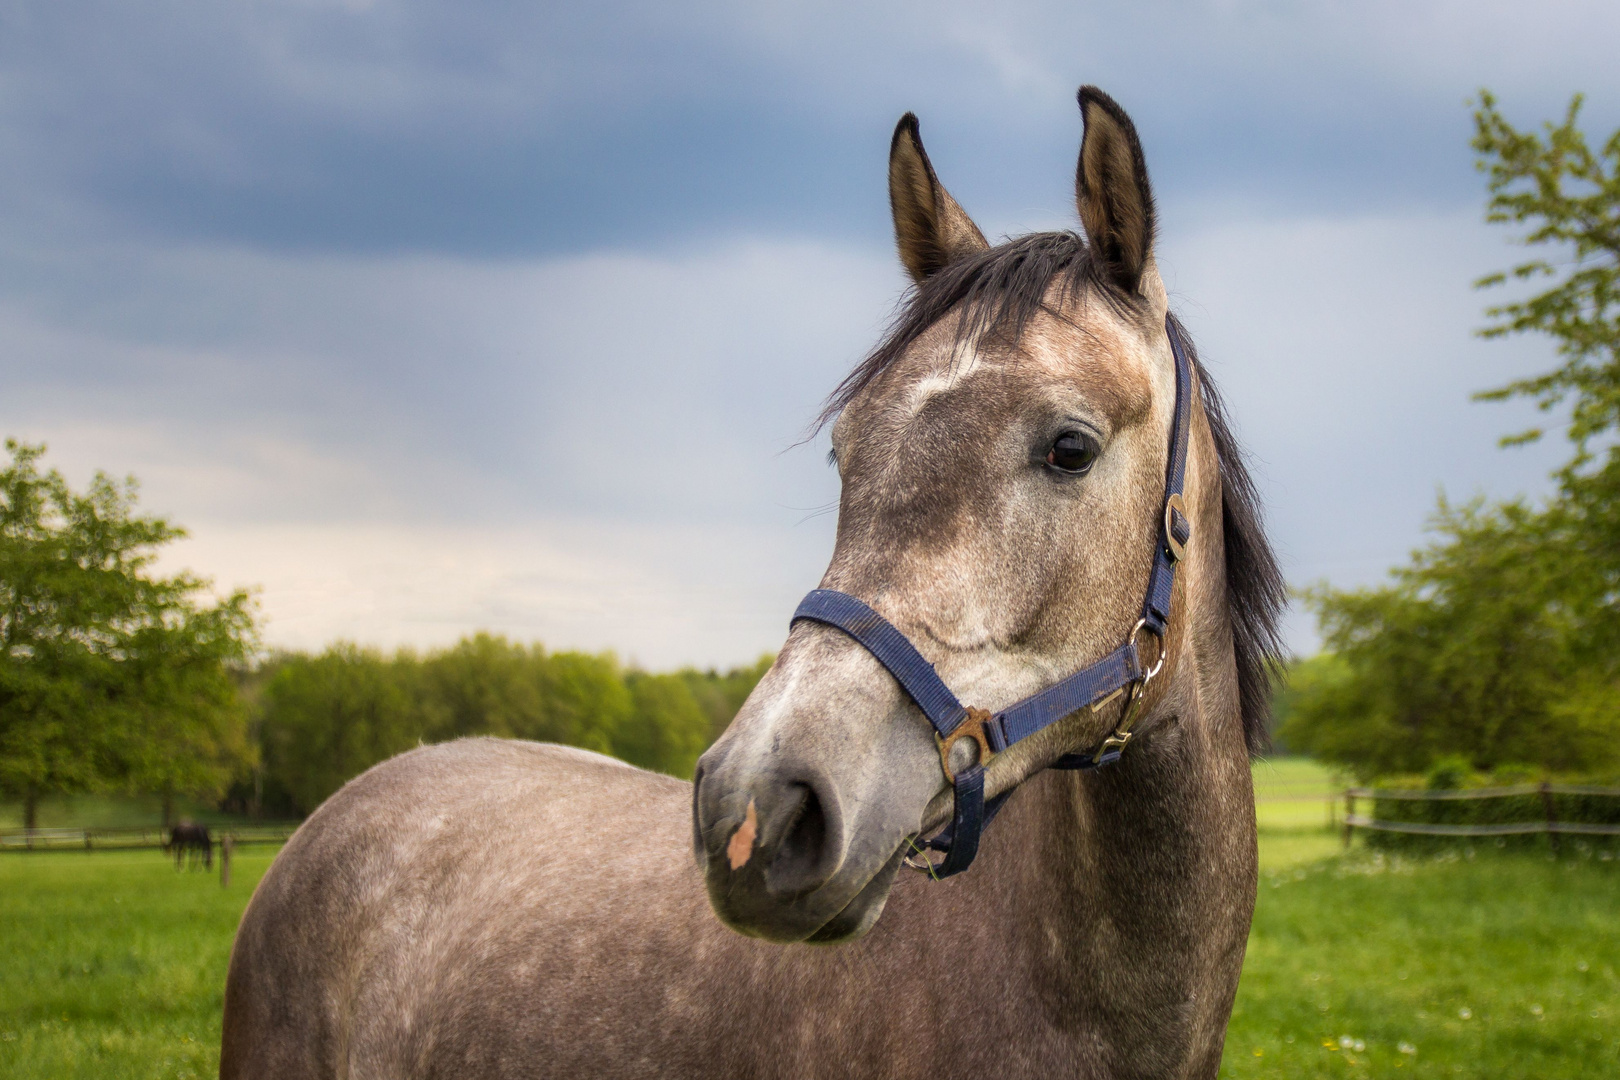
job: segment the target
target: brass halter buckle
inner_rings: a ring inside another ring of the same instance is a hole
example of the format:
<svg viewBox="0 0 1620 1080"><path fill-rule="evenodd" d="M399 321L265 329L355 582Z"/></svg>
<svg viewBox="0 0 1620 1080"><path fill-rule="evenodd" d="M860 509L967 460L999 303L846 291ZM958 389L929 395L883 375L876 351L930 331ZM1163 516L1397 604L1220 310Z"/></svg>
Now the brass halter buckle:
<svg viewBox="0 0 1620 1080"><path fill-rule="evenodd" d="M951 748L961 739L970 738L978 744L978 754L975 764L987 763L993 753L983 726L993 718L991 713L980 708L966 707L966 717L946 736L936 735L943 771L949 782L955 785L956 777L950 763Z"/></svg>

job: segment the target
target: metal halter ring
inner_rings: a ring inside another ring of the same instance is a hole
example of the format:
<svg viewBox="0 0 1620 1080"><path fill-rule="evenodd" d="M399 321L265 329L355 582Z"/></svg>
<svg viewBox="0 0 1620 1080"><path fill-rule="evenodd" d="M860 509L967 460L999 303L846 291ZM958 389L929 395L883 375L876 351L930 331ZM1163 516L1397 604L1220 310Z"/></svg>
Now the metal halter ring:
<svg viewBox="0 0 1620 1080"><path fill-rule="evenodd" d="M956 777L950 763L950 752L954 745L963 738L970 738L978 744L978 756L975 763L980 764L987 762L993 753L983 726L992 719L992 714L985 710L967 706L965 718L946 736L936 736L941 758L942 768L947 779L954 785Z"/></svg>
<svg viewBox="0 0 1620 1080"><path fill-rule="evenodd" d="M1156 640L1158 647L1157 657L1151 668L1145 671L1140 680L1143 687L1149 681L1158 675L1163 668L1168 652L1167 645L1164 635L1148 627L1145 619L1138 619L1133 628L1130 635L1130 639L1133 643L1144 630Z"/></svg>

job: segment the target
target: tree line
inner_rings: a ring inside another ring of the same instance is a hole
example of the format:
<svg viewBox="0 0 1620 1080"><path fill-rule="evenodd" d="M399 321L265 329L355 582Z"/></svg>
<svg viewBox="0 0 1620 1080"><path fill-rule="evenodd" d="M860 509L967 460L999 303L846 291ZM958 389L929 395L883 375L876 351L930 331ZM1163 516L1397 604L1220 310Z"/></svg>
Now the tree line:
<svg viewBox="0 0 1620 1080"><path fill-rule="evenodd" d="M1482 401L1527 398L1563 427L1570 449L1549 499L1453 504L1441 498L1428 544L1379 588L1340 590L1321 584L1302 593L1318 617L1326 649L1295 667L1279 708L1280 736L1291 747L1343 765L1365 779L1398 774L1476 770L1510 775L1613 774L1620 770L1620 134L1620 129L1594 149L1578 124L1582 98L1575 96L1562 120L1536 131L1514 128L1490 94L1481 92L1472 145L1488 185L1487 221L1520 226L1536 257L1475 283L1485 289L1516 283L1522 296L1488 308L1483 338L1537 333L1554 345L1559 364L1550 370L1477 395ZM1504 437L1504 446L1537 441L1546 434L1540 427Z"/></svg>
<svg viewBox="0 0 1620 1080"><path fill-rule="evenodd" d="M421 744L480 734L551 741L611 754L646 768L689 777L698 756L730 721L771 660L725 672L686 670L660 675L624 666L610 653L553 652L482 633L439 651L384 653L341 643L318 654L259 654L254 605L246 590L215 597L207 581L186 573L163 576L153 566L162 547L186 534L177 525L137 512L137 482L96 475L84 491L75 491L57 470L43 467L44 447L8 439L0 481L0 795L22 801L25 827L36 827L39 800L51 795L100 792L158 795L167 825L177 798L210 801L257 814L302 817L353 776L391 755Z"/></svg>
<svg viewBox="0 0 1620 1080"><path fill-rule="evenodd" d="M562 743L616 756L636 766L690 778L697 758L730 721L772 661L768 655L752 665L723 672L686 669L661 675L624 667L610 653L554 652L481 632L445 649L421 653L405 649L389 655L348 644L334 645L318 655L282 654L245 674L241 681L255 757L226 794L231 808L273 816L304 816L352 777L392 755L422 744L482 735Z"/></svg>

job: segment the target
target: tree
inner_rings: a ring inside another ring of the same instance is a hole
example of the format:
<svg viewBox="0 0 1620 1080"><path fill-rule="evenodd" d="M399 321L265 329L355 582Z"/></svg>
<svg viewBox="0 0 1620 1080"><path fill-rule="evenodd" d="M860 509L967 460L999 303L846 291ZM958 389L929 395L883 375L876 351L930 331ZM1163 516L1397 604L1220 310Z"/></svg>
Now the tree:
<svg viewBox="0 0 1620 1080"><path fill-rule="evenodd" d="M1537 332L1553 339L1561 362L1553 370L1477 395L1485 401L1527 396L1548 412L1566 407L1571 457L1555 474L1558 492L1541 507L1517 499L1494 507L1441 505L1434 524L1437 537L1385 588L1344 592L1323 586L1307 591L1335 660L1295 693L1282 735L1291 745L1349 766L1365 777L1393 771L1419 772L1448 755L1460 755L1479 769L1513 763L1567 770L1607 769L1620 760L1620 442L1620 130L1594 152L1577 125L1582 98L1574 97L1561 124L1547 123L1540 134L1518 130L1502 115L1492 94L1480 92L1473 144L1490 193L1487 221L1529 226L1522 242L1545 253L1476 283L1481 289L1553 279L1543 291L1487 308L1486 338ZM1545 433L1537 428L1504 438L1506 446L1533 441Z"/></svg>
<svg viewBox="0 0 1620 1080"><path fill-rule="evenodd" d="M1591 686L1573 678L1570 657L1580 650L1581 625L1572 605L1558 601L1559 575L1550 572L1544 516L1516 501L1489 508L1476 504L1455 509L1443 503L1434 525L1439 538L1396 572L1393 586L1343 591L1320 586L1305 593L1321 622L1327 652L1291 678L1290 705L1279 732L1288 745L1350 768L1363 778L1425 771L1435 759L1461 753L1481 770L1513 764L1558 771L1599 769L1613 763L1620 748L1620 713L1577 706L1577 692Z"/></svg>
<svg viewBox="0 0 1620 1080"><path fill-rule="evenodd" d="M774 654L765 654L750 665L731 669L723 673L714 670L700 671L690 668L682 669L679 674L687 684L694 698L710 719L710 728L707 741L711 743L720 736L736 715L747 698L775 661Z"/></svg>
<svg viewBox="0 0 1620 1080"><path fill-rule="evenodd" d="M10 461L0 473L0 789L22 796L26 827L35 827L38 799L48 793L126 788L163 794L166 812L176 794L218 795L236 770L246 746L230 668L244 660L253 644L252 600L243 590L212 603L200 598L210 583L186 573L164 578L150 573L157 550L185 533L163 519L136 515L136 485L132 478L118 484L99 472L84 493L74 492L58 472L39 468L44 447L6 440Z"/></svg>
<svg viewBox="0 0 1620 1080"><path fill-rule="evenodd" d="M621 722L613 740L613 753L631 764L681 777L691 777L697 759L709 744L711 721L693 695L686 680L679 674L653 674L632 671L625 677L631 698L631 712Z"/></svg>
<svg viewBox="0 0 1620 1080"><path fill-rule="evenodd" d="M423 705L421 666L415 655L404 651L389 659L375 651L340 642L316 656L286 657L263 691L261 730L267 778L290 797L296 811L307 814L350 779L374 765L425 740L430 724Z"/></svg>
<svg viewBox="0 0 1620 1080"><path fill-rule="evenodd" d="M540 644L529 648L496 635L481 632L444 651L431 654L423 660L423 689L432 738L438 740L474 735L514 737L522 733L540 731L544 728L546 654Z"/></svg>
<svg viewBox="0 0 1620 1080"><path fill-rule="evenodd" d="M1568 434L1577 451L1565 474L1591 463L1593 441L1616 430L1620 420L1620 129L1594 154L1577 125L1583 95L1574 95L1562 124L1545 123L1543 135L1517 130L1500 112L1493 94L1481 90L1472 145L1478 155L1477 167L1489 176L1487 222L1529 225L1522 242L1531 247L1551 245L1557 255L1533 258L1511 269L1481 278L1475 286L1490 289L1514 280L1558 279L1552 286L1528 298L1489 307L1486 314L1497 320L1479 332L1489 338L1536 331L1552 337L1564 362L1552 370L1479 395L1483 401L1528 396L1546 412L1568 401L1571 406ZM1544 432L1536 428L1504 439L1507 444L1537 440ZM1615 461L1611 445L1606 463Z"/></svg>

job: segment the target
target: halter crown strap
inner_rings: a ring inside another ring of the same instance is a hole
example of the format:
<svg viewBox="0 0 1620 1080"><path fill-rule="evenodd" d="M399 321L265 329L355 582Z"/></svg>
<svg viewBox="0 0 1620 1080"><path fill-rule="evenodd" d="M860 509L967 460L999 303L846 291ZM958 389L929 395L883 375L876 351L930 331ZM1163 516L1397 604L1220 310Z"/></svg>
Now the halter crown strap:
<svg viewBox="0 0 1620 1080"><path fill-rule="evenodd" d="M1127 700L1115 730L1090 754L1066 754L1053 763L1054 768L1096 768L1116 761L1129 739L1141 690L1164 662L1176 567L1192 534L1183 496L1191 404L1191 367L1175 324L1167 315L1166 329L1175 363L1176 394L1165 480L1165 494L1153 562L1140 618L1125 642L1107 655L1065 679L992 715L964 706L905 635L864 602L839 590L817 589L806 596L792 617L831 625L849 635L885 667L934 727L941 747L942 765L954 788L953 822L921 847L945 853L942 861L922 866L938 879L966 870L975 858L981 832L1011 794L1011 789L987 803L984 797L984 759L1084 708L1097 709L1124 691ZM953 773L949 751L955 741L971 736L981 748L974 763ZM1158 653L1151 668L1144 670L1137 642L1143 630L1158 640Z"/></svg>

